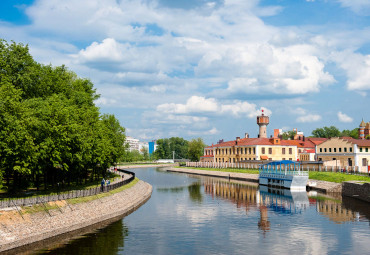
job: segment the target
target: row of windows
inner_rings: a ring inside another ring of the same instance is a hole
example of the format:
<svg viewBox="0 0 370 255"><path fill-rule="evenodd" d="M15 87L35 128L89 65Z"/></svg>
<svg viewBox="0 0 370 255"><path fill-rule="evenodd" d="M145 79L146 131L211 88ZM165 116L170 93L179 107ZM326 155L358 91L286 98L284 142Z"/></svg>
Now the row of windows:
<svg viewBox="0 0 370 255"><path fill-rule="evenodd" d="M236 148L236 150L233 150L230 148L226 149L216 149L215 152L216 155L220 155L220 154L224 155L239 154L252 154L252 151L254 155L255 153L255 148Z"/></svg>
<svg viewBox="0 0 370 255"><path fill-rule="evenodd" d="M266 154L266 151L264 147L263 147L261 151L262 154ZM272 154L272 148L268 148L268 154ZM282 154L286 154L286 148L282 148ZM289 148L289 154L292 154L293 151L292 148Z"/></svg>
<svg viewBox="0 0 370 255"><path fill-rule="evenodd" d="M218 158L220 159L215 158L215 162L227 162L229 161L225 161L224 158ZM250 160L255 160L255 158L242 158L239 160L247 160L245 161ZM238 162L235 158L231 158L233 159L230 159L230 163L234 163Z"/></svg>
<svg viewBox="0 0 370 255"><path fill-rule="evenodd" d="M368 152L368 148L364 148L365 149L364 152ZM361 148L360 147L360 152L363 152L363 148Z"/></svg>
<svg viewBox="0 0 370 255"><path fill-rule="evenodd" d="M337 150L339 153L342 152L342 148L338 148L338 151L337 149L337 148L320 148L320 152L337 152ZM343 152L347 152L347 148L345 148L347 147L343 148ZM350 147L349 150L349 152L352 152L352 147ZM362 148L360 148L360 151L362 151Z"/></svg>

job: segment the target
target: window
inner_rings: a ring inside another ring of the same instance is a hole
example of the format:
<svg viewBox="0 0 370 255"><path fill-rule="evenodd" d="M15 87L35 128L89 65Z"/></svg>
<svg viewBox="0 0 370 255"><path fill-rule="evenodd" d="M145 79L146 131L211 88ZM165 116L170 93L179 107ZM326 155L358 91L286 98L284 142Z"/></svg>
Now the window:
<svg viewBox="0 0 370 255"><path fill-rule="evenodd" d="M283 148L282 149L282 154L285 154L287 152L285 150L287 149Z"/></svg>
<svg viewBox="0 0 370 255"><path fill-rule="evenodd" d="M233 158L233 163L235 163L235 158Z"/></svg>
<svg viewBox="0 0 370 255"><path fill-rule="evenodd" d="M244 154L247 154L247 148L244 149Z"/></svg>
<svg viewBox="0 0 370 255"><path fill-rule="evenodd" d="M224 149L222 149L222 154L224 154Z"/></svg>
<svg viewBox="0 0 370 255"><path fill-rule="evenodd" d="M224 158L222 158L222 162L224 162Z"/></svg>
<svg viewBox="0 0 370 255"><path fill-rule="evenodd" d="M344 148L344 152L347 152L347 148Z"/></svg>
<svg viewBox="0 0 370 255"><path fill-rule="evenodd" d="M289 148L289 154L292 154L292 148ZM291 159L290 158L290 160L291 160Z"/></svg>
<svg viewBox="0 0 370 255"><path fill-rule="evenodd" d="M269 154L272 154L272 148L269 148Z"/></svg>
<svg viewBox="0 0 370 255"><path fill-rule="evenodd" d="M365 152L368 152L368 148L367 149L366 147Z"/></svg>
<svg viewBox="0 0 370 255"><path fill-rule="evenodd" d="M362 148L360 148L360 152L362 152Z"/></svg>
<svg viewBox="0 0 370 255"><path fill-rule="evenodd" d="M329 152L331 152L331 148L329 148Z"/></svg>
<svg viewBox="0 0 370 255"><path fill-rule="evenodd" d="M351 148L350 146L349 151L352 152L352 147Z"/></svg>
<svg viewBox="0 0 370 255"><path fill-rule="evenodd" d="M262 154L265 154L265 148L263 146L262 150Z"/></svg>
<svg viewBox="0 0 370 255"><path fill-rule="evenodd" d="M215 162L217 162L217 158L215 158Z"/></svg>
<svg viewBox="0 0 370 255"><path fill-rule="evenodd" d="M282 160L285 160L285 158L282 158Z"/></svg>
<svg viewBox="0 0 370 255"><path fill-rule="evenodd" d="M249 148L249 154L251 154L251 148Z"/></svg>
<svg viewBox="0 0 370 255"><path fill-rule="evenodd" d="M239 148L237 148L237 154L239 154Z"/></svg>
<svg viewBox="0 0 370 255"><path fill-rule="evenodd" d="M336 148L334 148L334 152L336 152Z"/></svg>
<svg viewBox="0 0 370 255"><path fill-rule="evenodd" d="M320 152L322 152L322 148L320 148Z"/></svg>
<svg viewBox="0 0 370 255"><path fill-rule="evenodd" d="M339 152L342 152L342 148L339 148Z"/></svg>
<svg viewBox="0 0 370 255"><path fill-rule="evenodd" d="M254 147L253 149L253 154L257 153L256 152L256 149Z"/></svg>
<svg viewBox="0 0 370 255"><path fill-rule="evenodd" d="M292 158L289 158L289 160L292 160Z"/></svg>
<svg viewBox="0 0 370 255"><path fill-rule="evenodd" d="M231 147L229 150L229 154L231 154Z"/></svg>
<svg viewBox="0 0 370 255"><path fill-rule="evenodd" d="M324 148L324 152L327 152L327 148Z"/></svg>

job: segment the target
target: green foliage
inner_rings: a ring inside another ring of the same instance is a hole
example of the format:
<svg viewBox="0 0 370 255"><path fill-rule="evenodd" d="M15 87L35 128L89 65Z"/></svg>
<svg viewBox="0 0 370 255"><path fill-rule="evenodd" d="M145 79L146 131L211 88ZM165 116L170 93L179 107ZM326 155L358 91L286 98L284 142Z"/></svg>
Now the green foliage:
<svg viewBox="0 0 370 255"><path fill-rule="evenodd" d="M333 137L351 137L357 139L358 139L358 128L356 128L352 130L343 130L341 133L336 127L332 126L328 127L318 128L312 131L313 138L314 137L328 138Z"/></svg>
<svg viewBox="0 0 370 255"><path fill-rule="evenodd" d="M193 139L189 142L188 149L188 156L191 161L199 161L201 156L203 156L204 152L204 149L206 146L201 138L196 138L198 139Z"/></svg>
<svg viewBox="0 0 370 255"><path fill-rule="evenodd" d="M287 139L293 140L296 133L295 131L286 131L288 132L284 132L282 135L282 139L285 140L289 140Z"/></svg>
<svg viewBox="0 0 370 255"><path fill-rule="evenodd" d="M187 158L188 148L188 141L182 138L176 137L170 137L172 138L159 139L156 141L157 145L157 149L156 150L153 154L156 159L171 159L173 156L173 150L175 153L175 157L176 159L180 159Z"/></svg>
<svg viewBox="0 0 370 255"><path fill-rule="evenodd" d="M100 115L99 110L94 103L98 96L90 80L80 78L64 66L56 67L42 65L36 62L29 53L28 47L21 44L10 43L0 40L0 182L3 177L9 189L15 190L26 188L30 185L39 188L43 180L45 189L50 185L54 186L57 182L66 183L74 182L79 183L89 177L96 178L100 175L105 175L106 168L118 161L124 153L125 130L113 115Z"/></svg>

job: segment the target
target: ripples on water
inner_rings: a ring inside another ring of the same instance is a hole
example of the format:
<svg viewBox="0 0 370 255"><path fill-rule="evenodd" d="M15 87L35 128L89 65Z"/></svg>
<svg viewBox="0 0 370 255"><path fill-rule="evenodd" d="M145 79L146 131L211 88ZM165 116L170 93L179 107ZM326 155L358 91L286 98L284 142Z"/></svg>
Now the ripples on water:
<svg viewBox="0 0 370 255"><path fill-rule="evenodd" d="M164 172L155 168L134 170L139 178L153 185L153 193L151 199L137 211L121 220L106 227L63 244L37 251L37 253L66 254L247 254L368 254L370 246L370 209L368 203L346 198L323 195L315 192L307 193L291 193L286 190L272 190L265 188L258 189L257 184L237 182L229 182L219 179Z"/></svg>

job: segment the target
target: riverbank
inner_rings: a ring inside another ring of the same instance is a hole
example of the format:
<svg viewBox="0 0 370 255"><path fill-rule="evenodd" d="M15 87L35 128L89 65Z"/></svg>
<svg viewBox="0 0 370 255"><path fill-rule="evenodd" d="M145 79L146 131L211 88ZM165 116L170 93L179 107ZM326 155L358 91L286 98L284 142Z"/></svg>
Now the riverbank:
<svg viewBox="0 0 370 255"><path fill-rule="evenodd" d="M258 179L258 174L241 173L229 172L212 171L206 170L202 170L183 168L168 168L167 171L174 172L178 172L190 174L209 176L237 180L245 181L254 182L258 183L259 177ZM314 180L309 180L308 185L309 189L314 190L325 193L342 193L342 183L336 183L324 181Z"/></svg>
<svg viewBox="0 0 370 255"><path fill-rule="evenodd" d="M134 165L136 164L130 165L118 165L119 168L126 169L142 168L157 167L171 167L178 166L177 162L172 164L140 164Z"/></svg>
<svg viewBox="0 0 370 255"><path fill-rule="evenodd" d="M72 204L65 201L58 201L50 204L58 208L51 210L47 210L35 213L26 213L20 214L16 209L0 211L0 252L7 251L7 254L18 254L20 249L24 249L26 245L36 244L39 242L44 242L50 239L54 239L62 235L87 228L93 225L100 224L111 221L113 219L118 220L134 211L147 201L151 197L152 191L152 185L140 180L132 187L115 194L83 203Z"/></svg>

